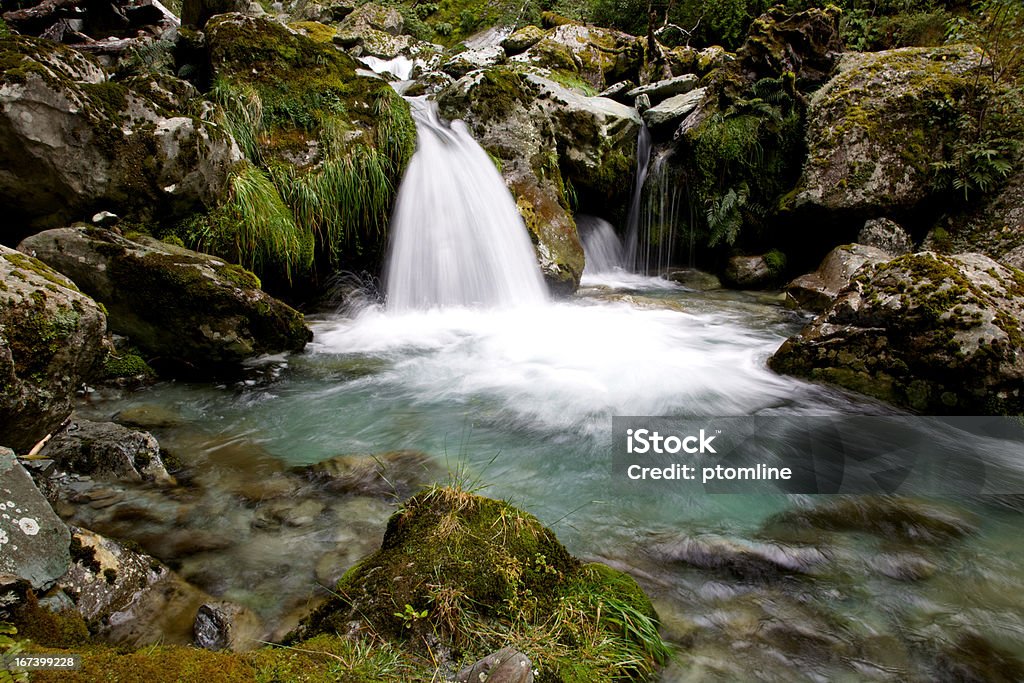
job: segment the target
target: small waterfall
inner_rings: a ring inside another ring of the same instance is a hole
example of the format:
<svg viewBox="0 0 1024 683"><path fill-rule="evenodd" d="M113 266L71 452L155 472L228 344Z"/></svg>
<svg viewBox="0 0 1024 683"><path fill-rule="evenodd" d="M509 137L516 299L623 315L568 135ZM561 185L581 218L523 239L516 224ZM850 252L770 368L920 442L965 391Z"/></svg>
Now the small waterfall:
<svg viewBox="0 0 1024 683"><path fill-rule="evenodd" d="M460 120L448 124L439 118L435 104L415 97L410 100L418 136L417 149L402 180L391 222L391 241L385 277L388 309L397 311L456 306L500 307L544 304L549 298L527 231L511 195L494 164Z"/></svg>
<svg viewBox="0 0 1024 683"><path fill-rule="evenodd" d="M622 269L624 264L624 246L609 222L597 217L578 213L575 218L584 251L585 259L584 276L608 273Z"/></svg>
<svg viewBox="0 0 1024 683"><path fill-rule="evenodd" d="M639 243L635 263L636 271L650 275L662 273L674 263L680 212L683 204L682 188L669 163L671 153L667 151L656 156L650 167L639 225ZM692 259L692 242L689 251Z"/></svg>
<svg viewBox="0 0 1024 683"><path fill-rule="evenodd" d="M626 235L624 264L626 268L633 271L637 271L637 259L640 237L641 205L644 187L647 177L652 145L650 132L645 124L641 124L637 145L637 169L634 190L630 203Z"/></svg>

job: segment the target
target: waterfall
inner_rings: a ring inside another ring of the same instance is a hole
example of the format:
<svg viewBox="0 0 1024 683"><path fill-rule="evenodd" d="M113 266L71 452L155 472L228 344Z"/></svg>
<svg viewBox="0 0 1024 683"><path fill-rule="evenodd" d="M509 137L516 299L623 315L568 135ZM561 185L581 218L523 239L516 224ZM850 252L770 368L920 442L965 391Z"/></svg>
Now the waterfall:
<svg viewBox="0 0 1024 683"><path fill-rule="evenodd" d="M510 193L491 159L459 120L448 124L439 118L435 103L413 97L410 102L417 130L417 148L401 184L391 222L391 238L385 278L388 309L399 311L453 306L498 307L544 304L549 298L527 230Z"/></svg>
<svg viewBox="0 0 1024 683"><path fill-rule="evenodd" d="M578 214L575 218L584 251L585 261L584 275L594 275L613 272L618 269L622 269L624 264L624 248L612 225L603 219L593 216Z"/></svg>
<svg viewBox="0 0 1024 683"><path fill-rule="evenodd" d="M634 189L630 204L626 234L624 263L628 270L636 271L638 250L640 238L641 206L643 191L647 176L652 144L650 132L646 125L641 124L637 145L637 168Z"/></svg>
<svg viewBox="0 0 1024 683"><path fill-rule="evenodd" d="M673 264L676 250L676 238L679 227L679 217L683 202L681 187L669 164L670 151L658 155L650 165L645 192L645 199L639 223L639 245L634 263L637 271L648 275L662 273ZM692 260L692 232L691 228L690 256Z"/></svg>

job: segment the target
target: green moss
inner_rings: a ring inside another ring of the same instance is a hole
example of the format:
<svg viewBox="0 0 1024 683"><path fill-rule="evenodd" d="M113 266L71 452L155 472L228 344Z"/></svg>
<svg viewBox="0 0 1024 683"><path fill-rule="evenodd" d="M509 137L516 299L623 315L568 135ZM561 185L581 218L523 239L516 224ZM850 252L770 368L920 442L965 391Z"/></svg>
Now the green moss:
<svg viewBox="0 0 1024 683"><path fill-rule="evenodd" d="M17 268L29 271L55 285L78 292L80 291L72 281L62 276L39 260L17 252L3 254L3 258Z"/></svg>
<svg viewBox="0 0 1024 683"><path fill-rule="evenodd" d="M330 44L337 32L336 28L314 21L301 21L288 24L289 27L299 31L306 35L316 42Z"/></svg>
<svg viewBox="0 0 1024 683"><path fill-rule="evenodd" d="M151 378L156 376L155 372L138 352L133 349L119 353L110 353L104 361L103 366L103 376L108 379L143 377Z"/></svg>
<svg viewBox="0 0 1024 683"><path fill-rule="evenodd" d="M123 116L128 104L128 88L119 83L111 81L104 81L97 83L80 83L80 88L89 98L92 104L97 107L112 121L119 121Z"/></svg>
<svg viewBox="0 0 1024 683"><path fill-rule="evenodd" d="M11 610L12 621L18 630L19 635L45 647L66 648L76 648L88 642L89 630L82 616L75 610L54 612L40 605L34 593L30 591L24 602Z"/></svg>
<svg viewBox="0 0 1024 683"><path fill-rule="evenodd" d="M470 109L483 120L500 120L506 118L514 109L516 105L529 106L534 96L531 87L518 71L508 67L497 67L486 70L481 76L479 84L474 87Z"/></svg>
<svg viewBox="0 0 1024 683"><path fill-rule="evenodd" d="M334 590L336 597L308 618L298 632L304 635L346 633L352 620L362 620L369 630L401 643L425 657L430 653L420 651L423 636L431 632L467 662L506 644L526 652L539 672L538 681L612 680L645 679L668 654L657 632L656 617L649 601L631 577L603 565L581 565L536 518L500 501L483 498L453 488L432 488L412 498L390 519L381 549L345 574ZM427 616L406 619L410 611Z"/></svg>

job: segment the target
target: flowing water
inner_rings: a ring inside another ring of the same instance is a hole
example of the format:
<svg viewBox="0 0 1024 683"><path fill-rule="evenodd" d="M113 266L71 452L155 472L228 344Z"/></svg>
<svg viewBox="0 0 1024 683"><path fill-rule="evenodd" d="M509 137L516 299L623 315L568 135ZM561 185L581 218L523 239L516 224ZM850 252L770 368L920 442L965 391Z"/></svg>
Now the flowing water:
<svg viewBox="0 0 1024 683"><path fill-rule="evenodd" d="M635 277L622 292L614 265L587 274L587 287L571 300L548 302L521 222L488 158L457 123L447 127L429 109L418 108L420 146L401 191L387 281L387 304L357 306L313 319L315 339L304 353L270 361L248 381L229 386L163 383L136 393L94 394L81 409L88 417L108 419L145 407L173 415L155 433L191 467L205 494L133 492L131 514L116 515L122 503L97 505L85 520L141 542L206 590L245 603L285 630L307 599L378 542L392 502L290 489L285 505L311 504L311 519L273 525L284 512L273 492L285 469L341 454L415 449L427 453L440 472L458 470L484 494L507 499L535 514L576 554L632 571L654 598L668 638L680 645L680 656L663 674L666 681L939 680L973 655L1005 665L1001 652L1024 655L1024 549L1019 542L1019 503L960 500L920 509L920 503L863 501L865 515L919 520L907 528L863 526L851 531L786 523L783 515L840 503L843 499L782 495L616 495L609 486L612 415L823 415L891 412L866 399L777 375L767 369L766 358L805 322L768 297L726 292L695 293L658 279ZM166 539L178 527L216 538L186 551ZM931 519L939 527L966 530L963 535L921 536ZM593 235L609 235L596 223Z"/></svg>

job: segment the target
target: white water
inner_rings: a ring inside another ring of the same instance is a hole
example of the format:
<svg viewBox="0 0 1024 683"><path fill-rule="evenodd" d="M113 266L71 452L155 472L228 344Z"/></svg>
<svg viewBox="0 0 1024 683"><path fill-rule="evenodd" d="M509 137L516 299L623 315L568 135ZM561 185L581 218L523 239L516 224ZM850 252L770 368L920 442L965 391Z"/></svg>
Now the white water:
<svg viewBox="0 0 1024 683"><path fill-rule="evenodd" d="M459 120L448 124L439 118L434 104L421 99L410 99L418 135L417 149L401 184L391 222L391 242L386 275L387 307L391 312L444 307L506 307L544 304L548 295L526 228L509 191L490 158Z"/></svg>
<svg viewBox="0 0 1024 683"><path fill-rule="evenodd" d="M401 55L388 60L373 56L364 56L359 59L376 73L381 74L389 73L400 81L407 81L412 77L412 73L417 63L405 56Z"/></svg>
<svg viewBox="0 0 1024 683"><path fill-rule="evenodd" d="M589 275L597 275L611 272L624 267L624 248L622 242L616 234L611 224L607 221L598 217L580 214L575 216L577 227L584 250L585 260L584 276Z"/></svg>
<svg viewBox="0 0 1024 683"><path fill-rule="evenodd" d="M646 125L642 125L638 136L637 149L637 169L633 195L630 203L625 244L625 263L627 268L632 271L637 271L637 261L639 250L640 236L639 232L642 195L647 176L652 144L650 133Z"/></svg>

